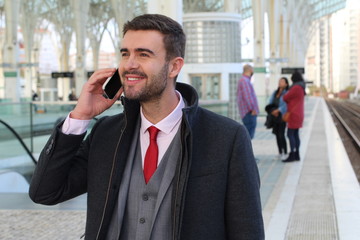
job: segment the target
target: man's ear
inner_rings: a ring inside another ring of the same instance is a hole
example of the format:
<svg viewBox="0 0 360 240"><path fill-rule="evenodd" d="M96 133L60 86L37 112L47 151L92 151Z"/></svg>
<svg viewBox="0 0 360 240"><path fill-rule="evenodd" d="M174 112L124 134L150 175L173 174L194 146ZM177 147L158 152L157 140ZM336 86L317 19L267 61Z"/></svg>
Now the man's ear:
<svg viewBox="0 0 360 240"><path fill-rule="evenodd" d="M169 69L169 76L170 78L174 78L178 75L182 68L184 64L184 59L180 57L173 58L175 59L170 60Z"/></svg>

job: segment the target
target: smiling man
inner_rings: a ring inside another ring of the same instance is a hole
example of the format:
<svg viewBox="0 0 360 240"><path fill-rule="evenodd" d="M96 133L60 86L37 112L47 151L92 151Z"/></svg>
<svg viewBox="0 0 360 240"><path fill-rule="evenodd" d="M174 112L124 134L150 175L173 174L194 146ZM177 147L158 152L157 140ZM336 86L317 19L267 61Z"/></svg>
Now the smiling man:
<svg viewBox="0 0 360 240"><path fill-rule="evenodd" d="M244 127L232 120L206 110L198 106L198 95L190 85L175 82L184 63L185 35L180 24L166 16L155 14L145 14L135 18L124 25L119 72L123 86L113 100L103 98L102 84L114 73L115 69L104 69L95 72L84 86L76 106L66 119L56 127L41 155L31 183L30 196L35 202L50 205L62 202L87 192L88 201L85 239L163 240L178 239L187 240L264 239L264 233L259 192L260 184L258 170L255 162L249 137ZM123 92L124 112L116 115L99 119L86 139L85 137L87 126L90 120L110 107Z"/></svg>

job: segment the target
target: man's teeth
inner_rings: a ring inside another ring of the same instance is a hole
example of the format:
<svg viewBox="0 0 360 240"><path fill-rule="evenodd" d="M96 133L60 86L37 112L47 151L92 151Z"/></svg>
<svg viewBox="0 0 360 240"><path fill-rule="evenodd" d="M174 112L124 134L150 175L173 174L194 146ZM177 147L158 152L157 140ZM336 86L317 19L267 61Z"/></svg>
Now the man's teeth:
<svg viewBox="0 0 360 240"><path fill-rule="evenodd" d="M128 78L129 81L135 81L141 79L139 78Z"/></svg>

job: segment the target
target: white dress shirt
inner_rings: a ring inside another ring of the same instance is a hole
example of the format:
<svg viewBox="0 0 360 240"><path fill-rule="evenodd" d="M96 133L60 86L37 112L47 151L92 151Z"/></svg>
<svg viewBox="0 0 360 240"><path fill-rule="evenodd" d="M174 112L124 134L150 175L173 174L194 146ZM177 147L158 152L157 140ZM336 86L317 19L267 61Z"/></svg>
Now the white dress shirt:
<svg viewBox="0 0 360 240"><path fill-rule="evenodd" d="M161 160L177 132L180 126L182 117L182 109L186 106L181 95L177 90L176 92L179 98L179 101L176 107L170 114L155 125L148 121L145 117L142 112L142 108L140 108L141 123L139 136L141 149L142 162L142 166L144 166L144 160L145 156L149 143L149 134L147 130L149 126L154 126L160 130L157 136L157 141L159 152L158 160L158 164L160 164ZM79 120L70 118L70 112L63 124L62 128L62 132L67 135L71 134L78 135L82 134L86 131L89 124L91 120Z"/></svg>

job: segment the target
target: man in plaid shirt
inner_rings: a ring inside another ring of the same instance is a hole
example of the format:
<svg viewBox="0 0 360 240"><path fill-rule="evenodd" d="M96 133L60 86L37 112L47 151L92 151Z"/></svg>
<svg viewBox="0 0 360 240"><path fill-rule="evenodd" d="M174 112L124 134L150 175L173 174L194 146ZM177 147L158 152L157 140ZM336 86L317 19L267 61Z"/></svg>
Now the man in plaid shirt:
<svg viewBox="0 0 360 240"><path fill-rule="evenodd" d="M257 117L259 110L258 104L254 89L250 81L253 74L254 73L252 65L245 65L243 68L243 74L238 83L237 96L237 102L240 115L242 119L244 125L247 129L252 140L255 133Z"/></svg>

